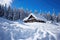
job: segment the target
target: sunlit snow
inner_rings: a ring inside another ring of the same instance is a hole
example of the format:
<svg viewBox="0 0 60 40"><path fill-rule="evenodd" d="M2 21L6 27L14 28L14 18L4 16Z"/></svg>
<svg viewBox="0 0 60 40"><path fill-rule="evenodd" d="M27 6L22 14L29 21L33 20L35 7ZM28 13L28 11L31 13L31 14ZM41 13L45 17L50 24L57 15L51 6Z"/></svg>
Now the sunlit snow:
<svg viewBox="0 0 60 40"><path fill-rule="evenodd" d="M38 22L28 23L24 23L24 22L17 20L19 21L11 21L1 18L0 19L0 40L60 40L60 23L56 23L54 24L49 22L43 23L38 23L40 22L36 23Z"/></svg>

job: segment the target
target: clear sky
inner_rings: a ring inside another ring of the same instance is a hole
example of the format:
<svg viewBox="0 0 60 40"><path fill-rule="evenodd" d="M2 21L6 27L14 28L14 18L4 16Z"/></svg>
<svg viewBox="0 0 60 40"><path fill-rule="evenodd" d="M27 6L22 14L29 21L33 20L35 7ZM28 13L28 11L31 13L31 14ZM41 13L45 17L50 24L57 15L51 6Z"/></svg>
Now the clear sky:
<svg viewBox="0 0 60 40"><path fill-rule="evenodd" d="M24 9L28 8L30 10L35 11L33 10L38 10L39 13L40 9L42 11L51 11L52 13L53 9L57 12L60 12L60 0L14 0L11 6L14 7L18 8L23 7Z"/></svg>

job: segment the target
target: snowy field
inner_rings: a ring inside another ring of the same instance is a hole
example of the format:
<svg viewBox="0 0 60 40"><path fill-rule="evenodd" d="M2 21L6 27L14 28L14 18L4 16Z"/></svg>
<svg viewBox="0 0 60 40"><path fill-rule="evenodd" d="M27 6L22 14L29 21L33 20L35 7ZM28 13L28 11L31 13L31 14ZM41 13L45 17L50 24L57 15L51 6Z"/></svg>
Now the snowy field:
<svg viewBox="0 0 60 40"><path fill-rule="evenodd" d="M29 23L25 23L19 20L15 21L11 21L1 18L0 19L0 40L60 40L60 23L52 23L48 22L44 23L38 23L40 22L36 23L38 22Z"/></svg>

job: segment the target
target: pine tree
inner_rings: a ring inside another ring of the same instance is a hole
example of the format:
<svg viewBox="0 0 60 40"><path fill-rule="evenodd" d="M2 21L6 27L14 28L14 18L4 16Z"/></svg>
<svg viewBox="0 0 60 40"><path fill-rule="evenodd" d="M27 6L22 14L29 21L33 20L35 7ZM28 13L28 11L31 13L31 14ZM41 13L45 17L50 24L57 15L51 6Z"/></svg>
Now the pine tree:
<svg viewBox="0 0 60 40"><path fill-rule="evenodd" d="M38 11L36 10L35 9L34 14L38 14Z"/></svg>
<svg viewBox="0 0 60 40"><path fill-rule="evenodd" d="M17 14L16 15L17 19L20 19L20 13L18 8L16 12Z"/></svg>
<svg viewBox="0 0 60 40"><path fill-rule="evenodd" d="M60 12L57 17L57 21L60 22Z"/></svg>
<svg viewBox="0 0 60 40"><path fill-rule="evenodd" d="M8 13L7 17L8 15L8 19L12 20L11 19L12 14L11 10L11 7L9 6L7 11Z"/></svg>
<svg viewBox="0 0 60 40"><path fill-rule="evenodd" d="M54 8L53 10L52 17L52 21L55 22L57 22L57 18Z"/></svg>
<svg viewBox="0 0 60 40"><path fill-rule="evenodd" d="M57 17L55 13L53 13L52 16L52 21L57 22Z"/></svg>
<svg viewBox="0 0 60 40"><path fill-rule="evenodd" d="M0 5L0 16L1 18L4 14L4 6L2 5Z"/></svg>
<svg viewBox="0 0 60 40"><path fill-rule="evenodd" d="M20 20L20 7L18 10L19 18Z"/></svg>
<svg viewBox="0 0 60 40"><path fill-rule="evenodd" d="M30 11L27 9L26 8L25 15L26 17L32 12Z"/></svg>
<svg viewBox="0 0 60 40"><path fill-rule="evenodd" d="M50 14L50 10L47 14L46 18L48 18L46 19L50 21L52 19Z"/></svg>
<svg viewBox="0 0 60 40"><path fill-rule="evenodd" d="M16 8L14 8L13 11L13 21L16 20Z"/></svg>
<svg viewBox="0 0 60 40"><path fill-rule="evenodd" d="M8 17L7 16L7 8L5 3L4 12L4 18Z"/></svg>
<svg viewBox="0 0 60 40"><path fill-rule="evenodd" d="M30 9L29 14L32 13L32 9L31 11Z"/></svg>
<svg viewBox="0 0 60 40"><path fill-rule="evenodd" d="M41 12L40 15L47 19L47 14L45 12Z"/></svg>
<svg viewBox="0 0 60 40"><path fill-rule="evenodd" d="M23 20L25 16L25 12L23 8L21 8L20 12L20 16L21 20Z"/></svg>

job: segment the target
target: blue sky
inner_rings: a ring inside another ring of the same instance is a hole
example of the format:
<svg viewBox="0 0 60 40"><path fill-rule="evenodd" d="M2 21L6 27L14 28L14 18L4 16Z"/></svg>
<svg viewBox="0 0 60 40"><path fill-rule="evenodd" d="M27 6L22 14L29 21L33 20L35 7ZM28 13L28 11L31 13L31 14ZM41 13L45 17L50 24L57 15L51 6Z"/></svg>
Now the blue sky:
<svg viewBox="0 0 60 40"><path fill-rule="evenodd" d="M34 13L34 10L38 10L39 13L40 9L42 11L47 11L45 12L50 11L51 11L52 13L53 9L57 12L60 12L60 0L14 0L11 6L14 8L14 7L18 8L23 7L24 9L28 8L28 9L33 11Z"/></svg>

